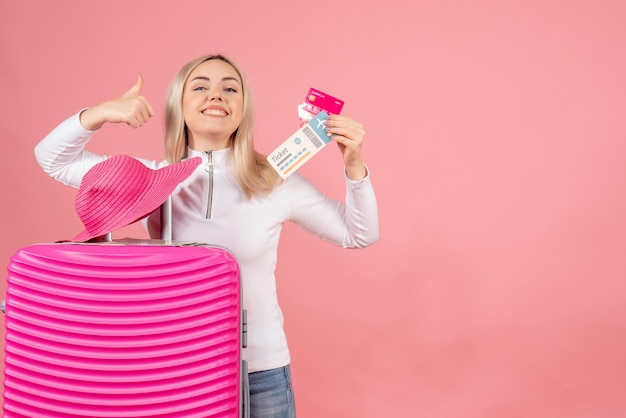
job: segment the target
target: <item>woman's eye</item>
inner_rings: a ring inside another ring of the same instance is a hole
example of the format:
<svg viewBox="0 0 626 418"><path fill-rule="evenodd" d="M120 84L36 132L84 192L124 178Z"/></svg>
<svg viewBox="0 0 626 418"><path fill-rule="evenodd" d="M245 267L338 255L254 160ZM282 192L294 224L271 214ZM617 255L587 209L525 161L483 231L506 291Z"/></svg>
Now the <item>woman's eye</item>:
<svg viewBox="0 0 626 418"><path fill-rule="evenodd" d="M237 90L236 89L231 87L227 87L226 89L225 87L225 91L229 92L230 93L237 93Z"/></svg>
<svg viewBox="0 0 626 418"><path fill-rule="evenodd" d="M193 90L194 91L200 91L205 90L207 89L203 86L196 86L198 87L194 87Z"/></svg>

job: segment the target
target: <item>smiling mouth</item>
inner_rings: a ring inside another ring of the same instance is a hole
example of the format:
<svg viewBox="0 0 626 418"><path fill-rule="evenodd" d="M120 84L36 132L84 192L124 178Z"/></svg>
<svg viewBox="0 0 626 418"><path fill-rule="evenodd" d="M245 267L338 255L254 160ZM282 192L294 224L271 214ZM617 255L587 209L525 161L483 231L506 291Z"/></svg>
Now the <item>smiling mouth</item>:
<svg viewBox="0 0 626 418"><path fill-rule="evenodd" d="M223 117L228 115L228 114L225 110L212 108L213 109L207 109L203 111L202 110L202 114L210 116L216 116Z"/></svg>

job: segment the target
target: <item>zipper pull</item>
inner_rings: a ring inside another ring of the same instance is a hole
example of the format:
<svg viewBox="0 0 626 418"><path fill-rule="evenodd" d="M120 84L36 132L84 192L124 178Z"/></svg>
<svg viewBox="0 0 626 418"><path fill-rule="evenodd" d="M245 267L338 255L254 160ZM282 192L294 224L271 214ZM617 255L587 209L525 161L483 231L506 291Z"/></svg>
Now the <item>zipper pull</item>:
<svg viewBox="0 0 626 418"><path fill-rule="evenodd" d="M204 168L206 172L212 173L213 171L212 153L212 151L206 151L208 158L208 160Z"/></svg>

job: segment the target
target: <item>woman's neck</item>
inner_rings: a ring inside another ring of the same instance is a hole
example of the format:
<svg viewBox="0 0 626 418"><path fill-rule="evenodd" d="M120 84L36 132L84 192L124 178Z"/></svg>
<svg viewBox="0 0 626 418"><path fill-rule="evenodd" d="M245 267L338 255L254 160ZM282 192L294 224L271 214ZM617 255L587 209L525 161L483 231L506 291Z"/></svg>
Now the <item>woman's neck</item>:
<svg viewBox="0 0 626 418"><path fill-rule="evenodd" d="M219 150L227 148L230 146L230 138L201 137L203 138L193 137L195 138L189 138L189 147L194 150L199 151Z"/></svg>

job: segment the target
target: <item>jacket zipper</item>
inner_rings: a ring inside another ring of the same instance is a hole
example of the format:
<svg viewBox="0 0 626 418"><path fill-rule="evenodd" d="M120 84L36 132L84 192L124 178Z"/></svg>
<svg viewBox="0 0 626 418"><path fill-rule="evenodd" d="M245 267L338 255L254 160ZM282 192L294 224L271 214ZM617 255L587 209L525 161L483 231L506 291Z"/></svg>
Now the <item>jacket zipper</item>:
<svg viewBox="0 0 626 418"><path fill-rule="evenodd" d="M213 174L214 168L212 158L212 151L206 151L208 158L208 160L204 167L205 171L209 173L209 185L208 198L206 214L206 219L211 219L212 206L213 188Z"/></svg>

